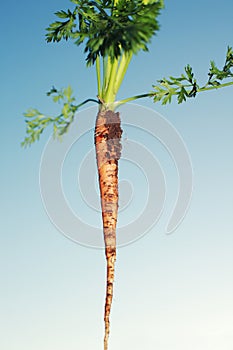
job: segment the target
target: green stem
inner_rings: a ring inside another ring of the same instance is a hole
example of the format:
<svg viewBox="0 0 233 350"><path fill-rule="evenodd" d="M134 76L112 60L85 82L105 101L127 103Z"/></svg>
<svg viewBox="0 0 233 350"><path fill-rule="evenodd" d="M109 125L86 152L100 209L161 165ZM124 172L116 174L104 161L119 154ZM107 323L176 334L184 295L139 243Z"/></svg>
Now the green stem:
<svg viewBox="0 0 233 350"><path fill-rule="evenodd" d="M210 86L205 86L198 89L197 88L197 92L207 91L217 89L224 87L226 87L232 85L233 85L233 81L231 82L230 82L218 85Z"/></svg>
<svg viewBox="0 0 233 350"><path fill-rule="evenodd" d="M109 63L111 63L111 70L109 78L109 80L106 92L104 97L103 98L106 104L107 103L113 103L115 99L116 93L115 88L115 84L117 73L118 65L119 61L118 59L114 59L114 61Z"/></svg>
<svg viewBox="0 0 233 350"><path fill-rule="evenodd" d="M96 68L97 80L98 96L102 97L101 84L101 75L100 62L100 58L101 57L97 56L96 63Z"/></svg>
<svg viewBox="0 0 233 350"><path fill-rule="evenodd" d="M94 102L98 104L100 104L100 101L90 98L91 99L87 99L75 107L77 108L77 109L89 102Z"/></svg>
<svg viewBox="0 0 233 350"><path fill-rule="evenodd" d="M109 56L105 57L103 57L103 81L102 94L103 99L105 95L108 87L109 79L111 72L111 60Z"/></svg>
<svg viewBox="0 0 233 350"><path fill-rule="evenodd" d="M127 70L130 62L132 58L133 54L132 52L130 53L123 53L119 66L117 73L114 89L116 92L117 93L121 85Z"/></svg>
<svg viewBox="0 0 233 350"><path fill-rule="evenodd" d="M140 94L142 95L137 95L121 100L115 102L114 105L114 109L126 103L139 99L143 98L156 96L156 92L149 92L151 93ZM198 89L197 88L197 92L201 92L206 91L218 89L232 85L233 85L233 82L229 82L227 83L226 83L214 86L205 86ZM178 95L178 93L173 94L176 95Z"/></svg>
<svg viewBox="0 0 233 350"><path fill-rule="evenodd" d="M114 104L114 108L120 107L119 106L124 104L141 98L152 97L156 95L156 93L150 92L152 93L147 93L139 95L137 95L121 100L115 102Z"/></svg>

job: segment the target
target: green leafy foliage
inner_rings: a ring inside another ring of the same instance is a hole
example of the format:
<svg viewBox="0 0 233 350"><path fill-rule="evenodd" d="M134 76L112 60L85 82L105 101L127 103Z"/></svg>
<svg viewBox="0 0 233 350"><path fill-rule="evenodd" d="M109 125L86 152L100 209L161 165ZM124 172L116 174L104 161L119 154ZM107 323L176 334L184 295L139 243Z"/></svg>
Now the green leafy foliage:
<svg viewBox="0 0 233 350"><path fill-rule="evenodd" d="M154 102L161 101L163 105L171 102L173 96L177 96L177 100L179 104L183 102L188 98L195 97L198 92L203 91L209 90L215 88L219 88L223 86L222 81L225 79L233 77L232 69L233 67L233 51L231 47L228 47L226 57L225 63L222 69L217 68L214 62L215 61L211 61L211 66L208 74L209 78L207 82L204 86L200 87L197 83L191 66L187 65L185 68L185 73L178 77L169 77L169 79L164 78L158 81L159 85L153 85L154 91L149 94L149 96L153 96ZM228 84L231 85L232 81Z"/></svg>
<svg viewBox="0 0 233 350"><path fill-rule="evenodd" d="M72 33L76 26L75 19L76 21L76 13L69 10L66 12L62 10L55 13L55 14L58 18L64 20L62 21L57 21L51 24L50 25L47 29L48 32L46 36L47 38L47 42L54 41L59 41L62 39L69 40L67 39L71 37Z"/></svg>
<svg viewBox="0 0 233 350"><path fill-rule="evenodd" d="M173 96L177 94L178 103L185 102L187 97L195 97L197 92L198 86L191 67L189 64L185 68L185 74L183 74L178 78L170 76L169 79L164 78L158 81L160 85L154 85L153 87L155 91L154 102L161 101L163 105L171 102Z"/></svg>
<svg viewBox="0 0 233 350"><path fill-rule="evenodd" d="M211 85L216 86L220 85L222 80L224 79L233 77L233 72L232 74L231 70L233 67L233 51L231 47L228 47L226 56L226 60L224 66L222 70L219 70L216 66L214 61L211 61L211 67L209 71L209 76L208 85Z"/></svg>
<svg viewBox="0 0 233 350"><path fill-rule="evenodd" d="M48 96L52 96L54 102L63 102L62 112L56 117L45 116L41 112L36 109L29 109L24 115L26 119L26 126L27 124L26 134L27 134L24 140L21 144L24 147L31 145L34 142L39 139L45 128L52 124L53 128L53 135L55 138L59 138L68 131L69 126L72 122L74 118L76 112L79 106L72 104L76 100L72 95L72 89L69 85L68 87L59 91L54 87L47 93Z"/></svg>
<svg viewBox="0 0 233 350"><path fill-rule="evenodd" d="M84 43L86 48L84 50L87 55L87 65L93 64L98 56L108 56L113 60L118 58L122 52L131 52L136 53L140 50L148 50L147 44L149 43L151 38L159 28L157 17L164 5L162 0L152 0L148 1L138 0L124 0L112 1L100 0L96 1L84 0L70 0L76 5L73 11L60 11L56 13L57 17L62 20L52 23L47 30L48 32L46 36L48 42L54 41L57 42L63 39L73 39L76 45Z"/></svg>

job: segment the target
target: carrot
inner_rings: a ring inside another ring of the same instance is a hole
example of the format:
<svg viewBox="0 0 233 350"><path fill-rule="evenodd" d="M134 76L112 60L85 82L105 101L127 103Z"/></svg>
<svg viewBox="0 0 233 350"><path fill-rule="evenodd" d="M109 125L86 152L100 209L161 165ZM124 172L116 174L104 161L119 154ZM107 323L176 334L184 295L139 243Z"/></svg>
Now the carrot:
<svg viewBox="0 0 233 350"><path fill-rule="evenodd" d="M95 139L96 157L98 169L102 214L104 240L105 244L105 253L107 265L106 288L106 293L104 319L105 325L104 350L108 350L108 341L110 329L110 321L109 321L113 295L113 287L115 270L116 252L116 229L118 210L118 161L121 155L121 139L122 131L119 113L116 113L110 110L100 110L97 116L95 130Z"/></svg>
<svg viewBox="0 0 233 350"><path fill-rule="evenodd" d="M201 86L197 83L190 65L185 66L185 73L178 78L174 77L164 78L153 85L153 91L125 98L121 100L116 100L117 95L133 56L141 50L147 51L149 42L159 29L158 15L164 6L164 0L153 1L149 0L136 1L120 0L101 0L97 1L83 0L72 0L75 6L72 10L55 12L58 19L47 27L46 42L57 42L70 39L77 45L85 44L84 51L87 55L86 60L88 66L96 65L98 101L89 97L77 105L70 86L59 91L54 86L46 95L52 96L54 102L63 102L63 107L61 113L55 117L46 116L36 109L30 109L25 113L27 128L25 140L21 143L23 147L28 146L39 139L45 128L52 124L54 137L59 138L68 131L70 124L74 121L77 110L88 102L94 102L100 104L100 109L96 119L95 134L95 142L101 200L104 239L105 243L105 252L107 263L106 294L104 318L105 324L104 350L108 350L108 344L110 325L109 321L112 302L116 255L116 229L118 210L118 161L121 155L121 138L122 132L119 113L115 113L109 106L117 107L129 102L148 97L153 97L153 103L161 101L163 105L171 102L172 98L176 96L179 103L185 102L188 98L195 97L197 93L220 88L232 85L233 52L232 48L228 46L225 63L222 69L217 68L213 60L211 63L206 84ZM223 84L223 79L228 81Z"/></svg>

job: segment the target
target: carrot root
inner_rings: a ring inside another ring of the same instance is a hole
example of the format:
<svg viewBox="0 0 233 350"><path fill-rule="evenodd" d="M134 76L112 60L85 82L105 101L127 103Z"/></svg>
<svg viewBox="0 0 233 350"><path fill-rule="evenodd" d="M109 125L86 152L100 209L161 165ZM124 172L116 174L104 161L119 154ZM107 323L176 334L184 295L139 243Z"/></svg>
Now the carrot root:
<svg viewBox="0 0 233 350"><path fill-rule="evenodd" d="M109 110L103 110L98 113L96 121L95 134L95 141L97 165L98 166L99 182L101 201L104 241L105 241L105 251L107 266L106 289L106 293L104 319L105 325L104 346L104 350L108 350L108 342L110 330L110 315L113 296L113 288L115 271L116 251L116 229L118 210L118 161L121 155L121 138L122 132L119 114Z"/></svg>

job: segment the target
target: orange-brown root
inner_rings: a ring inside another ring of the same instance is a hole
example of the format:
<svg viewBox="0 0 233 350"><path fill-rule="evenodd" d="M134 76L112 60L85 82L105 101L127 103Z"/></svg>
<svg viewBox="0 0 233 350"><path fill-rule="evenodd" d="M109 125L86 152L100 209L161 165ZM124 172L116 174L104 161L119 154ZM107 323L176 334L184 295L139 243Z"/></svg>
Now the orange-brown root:
<svg viewBox="0 0 233 350"><path fill-rule="evenodd" d="M107 263L107 276L106 289L105 312L104 318L105 324L104 350L108 350L108 341L110 329L110 321L109 321L113 295L114 272L116 256L116 227L118 211L118 162L121 152L121 143L120 143L122 131L120 125L119 113L115 113L112 111L109 110L105 111L100 111L97 117L95 132L95 138L96 154L99 177L99 183L101 199L102 215L105 246L105 252Z"/></svg>
<svg viewBox="0 0 233 350"><path fill-rule="evenodd" d="M113 287L114 279L115 267L116 253L116 249L112 249L112 247L106 249L107 267L107 283L106 290L105 311L104 319L105 323L105 327L104 346L104 350L108 350L108 341L110 330L110 322L109 320L112 302L113 296Z"/></svg>

